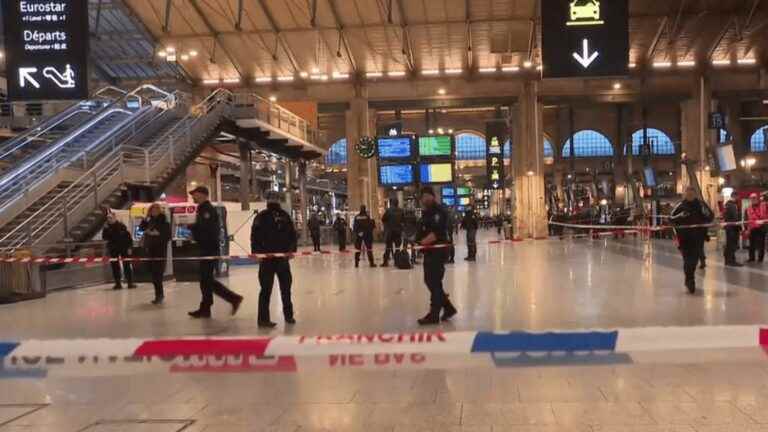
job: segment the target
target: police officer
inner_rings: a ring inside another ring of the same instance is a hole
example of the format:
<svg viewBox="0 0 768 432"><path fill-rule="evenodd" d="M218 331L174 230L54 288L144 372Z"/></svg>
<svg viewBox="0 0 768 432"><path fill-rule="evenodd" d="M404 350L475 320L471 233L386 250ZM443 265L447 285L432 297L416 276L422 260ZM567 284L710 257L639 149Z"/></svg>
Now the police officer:
<svg viewBox="0 0 768 432"><path fill-rule="evenodd" d="M308 222L308 227L313 244L314 250L316 252L321 252L320 241L320 236L321 222L316 212L313 212Z"/></svg>
<svg viewBox="0 0 768 432"><path fill-rule="evenodd" d="M390 200L390 207L387 209L382 217L382 223L384 227L385 235L385 242L386 246L383 258L383 267L388 267L390 258L394 252L394 248L400 249L402 247L403 233L404 213L398 206L398 200L394 198Z"/></svg>
<svg viewBox="0 0 768 432"><path fill-rule="evenodd" d="M209 200L209 190L203 186L199 186L190 192L194 202L198 205L195 223L190 227L194 241L198 242L201 256L219 256L221 252L220 243L221 224L218 214ZM237 312L244 298L232 291L215 279L214 272L218 261L210 259L201 260L199 265L200 279L200 286L202 297L199 309L188 313L192 318L210 318L214 293L232 305L232 316Z"/></svg>
<svg viewBox="0 0 768 432"><path fill-rule="evenodd" d="M467 248L468 250L466 261L475 261L477 252L476 235L478 227L478 222L472 208L468 208L461 222L461 228L466 231Z"/></svg>
<svg viewBox="0 0 768 432"><path fill-rule="evenodd" d="M336 233L337 237L337 241L339 246L339 251L346 251L347 231L347 222L345 218L340 214L342 213L337 213L336 218L333 224L333 229Z"/></svg>
<svg viewBox="0 0 768 432"><path fill-rule="evenodd" d="M453 317L457 311L444 291L443 280L448 252L446 247L432 248L423 249L424 261L423 265L424 271L424 280L430 292L430 309L428 314L417 321L421 325L429 325L438 324L441 320L447 320ZM421 190L422 215L417 240L421 246L435 246L448 244L448 213L437 201L434 191L431 187L425 186ZM444 314L440 316L441 310Z"/></svg>
<svg viewBox="0 0 768 432"><path fill-rule="evenodd" d="M355 235L355 246L356 250L355 257L355 267L359 267L360 255L364 244L367 255L369 261L370 267L376 267L374 260L372 249L373 243L373 231L375 227L375 222L368 214L365 206L360 206L360 212L355 217L353 224L353 231Z"/></svg>
<svg viewBox="0 0 768 432"><path fill-rule="evenodd" d="M713 214L710 208L701 200L697 196L696 189L689 187L685 190L684 199L673 210L670 218L673 224L681 227L676 230L679 244L679 248L682 254L684 263L685 285L691 294L695 293L695 272L700 256L708 229L704 227L686 228L687 225L710 224L713 219Z"/></svg>
<svg viewBox="0 0 768 432"><path fill-rule="evenodd" d="M414 246L416 242L416 237L419 230L419 219L414 209L408 209L404 215L404 239L406 250L410 246ZM417 253L418 251L411 248L410 259L412 265L417 264Z"/></svg>
<svg viewBox="0 0 768 432"><path fill-rule="evenodd" d="M743 265L736 261L736 256L735 254L738 247L738 240L742 226L740 225L741 219L736 199L737 195L734 191L729 198L725 205L724 218L724 222L729 224L725 226L726 242L724 252L725 266L731 266L740 267Z"/></svg>
<svg viewBox="0 0 768 432"><path fill-rule="evenodd" d="M121 265L127 281L129 289L137 288L133 281L132 265L130 261L124 261L121 259L128 258L132 254L133 240L131 235L126 226L116 218L115 214L110 211L106 215L107 221L102 232L102 237L107 243L107 249L111 258L118 258L110 263L115 283L113 289L118 290L122 289L122 278Z"/></svg>
<svg viewBox="0 0 768 432"><path fill-rule="evenodd" d="M295 228L289 214L281 208L277 194L272 193L267 196L267 208L257 215L252 226L251 237L251 248L253 254L288 253L294 253L297 249L297 237ZM288 256L259 259L259 280L261 288L259 296L258 317L258 326L264 328L272 328L277 325L271 321L269 308L275 275L278 279L283 309L283 313L286 324L296 324L291 296L292 275Z"/></svg>

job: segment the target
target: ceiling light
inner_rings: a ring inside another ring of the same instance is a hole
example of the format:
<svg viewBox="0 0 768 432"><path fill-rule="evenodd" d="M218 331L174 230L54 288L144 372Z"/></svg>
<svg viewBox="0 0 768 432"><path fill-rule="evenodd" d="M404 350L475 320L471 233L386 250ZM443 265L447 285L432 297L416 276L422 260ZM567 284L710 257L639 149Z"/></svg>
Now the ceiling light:
<svg viewBox="0 0 768 432"><path fill-rule="evenodd" d="M348 79L350 75L348 73L334 72L333 71L332 78L335 79L339 80L344 79Z"/></svg>
<svg viewBox="0 0 768 432"><path fill-rule="evenodd" d="M260 83L268 83L272 82L272 77L260 76L262 77L257 77L255 78L255 82Z"/></svg>
<svg viewBox="0 0 768 432"><path fill-rule="evenodd" d="M727 66L731 64L731 61L729 60L712 60L712 64L715 66Z"/></svg>
<svg viewBox="0 0 768 432"><path fill-rule="evenodd" d="M428 132L428 134L432 135L433 133L434 135L434 131L433 129L429 129Z"/></svg>
<svg viewBox="0 0 768 432"><path fill-rule="evenodd" d="M480 68L479 67L478 72L483 73L493 73L497 71L497 68L493 67L491 68Z"/></svg>
<svg viewBox="0 0 768 432"><path fill-rule="evenodd" d="M453 134L453 129L448 129L448 133L451 134Z"/></svg>
<svg viewBox="0 0 768 432"><path fill-rule="evenodd" d="M517 72L521 69L519 67L515 66L505 66L507 67L502 67L502 72Z"/></svg>
<svg viewBox="0 0 768 432"><path fill-rule="evenodd" d="M532 61L528 60L527 60L523 62L523 67L525 68L529 68L533 65Z"/></svg>
<svg viewBox="0 0 768 432"><path fill-rule="evenodd" d="M527 170L527 176L531 177L532 176L535 174L534 171L529 170L528 172Z"/></svg>
<svg viewBox="0 0 768 432"><path fill-rule="evenodd" d="M672 63L670 62L654 62L653 65L654 68L670 68L672 65Z"/></svg>
<svg viewBox="0 0 768 432"><path fill-rule="evenodd" d="M757 63L756 59L752 58L747 58L743 59L738 59L737 62L740 65L753 65Z"/></svg>
<svg viewBox="0 0 768 432"><path fill-rule="evenodd" d="M180 57L182 61L186 61L189 60L189 55L185 54L182 54Z"/></svg>
<svg viewBox="0 0 768 432"><path fill-rule="evenodd" d="M174 46L167 46L165 50L169 53L174 53L176 50Z"/></svg>
<svg viewBox="0 0 768 432"><path fill-rule="evenodd" d="M319 68L315 67L314 66L311 70L312 73L314 74L318 74L320 72Z"/></svg>
<svg viewBox="0 0 768 432"><path fill-rule="evenodd" d="M682 67L692 67L696 65L696 62L694 61L679 61L678 63L677 61L677 66Z"/></svg>
<svg viewBox="0 0 768 432"><path fill-rule="evenodd" d="M207 80L203 80L203 84L206 85L215 85L219 84L220 80L216 79L205 79Z"/></svg>
<svg viewBox="0 0 768 432"><path fill-rule="evenodd" d="M387 73L388 77L404 77L406 74L406 72L404 71L391 71Z"/></svg>
<svg viewBox="0 0 768 432"><path fill-rule="evenodd" d="M277 97L275 95L271 95L270 97L269 95L269 101L274 102L278 101L277 100Z"/></svg>
<svg viewBox="0 0 768 432"><path fill-rule="evenodd" d="M160 51L158 51L157 55L159 56L157 57L161 57L163 58L167 56L167 55L166 51L162 50Z"/></svg>
<svg viewBox="0 0 768 432"><path fill-rule="evenodd" d="M636 63L629 63L628 66L631 70L632 69L636 68Z"/></svg>
<svg viewBox="0 0 768 432"><path fill-rule="evenodd" d="M305 71L302 71L299 73L300 77L305 78L306 78L310 75Z"/></svg>
<svg viewBox="0 0 768 432"><path fill-rule="evenodd" d="M378 78L383 76L383 73L381 72L366 72L366 78Z"/></svg>
<svg viewBox="0 0 768 432"><path fill-rule="evenodd" d="M437 128L437 133L442 135L443 133L444 135L444 129L442 127L438 127L440 128Z"/></svg>
<svg viewBox="0 0 768 432"><path fill-rule="evenodd" d="M291 82L294 80L294 76L288 75L286 76L279 76L277 77L277 81L282 82Z"/></svg>
<svg viewBox="0 0 768 432"><path fill-rule="evenodd" d="M454 68L450 69L446 69L445 72L444 70L445 74L453 75L460 74L462 73L462 69L460 68Z"/></svg>
<svg viewBox="0 0 768 432"><path fill-rule="evenodd" d="M228 84L239 83L241 79L237 78L230 78L228 79L223 79L222 82Z"/></svg>
<svg viewBox="0 0 768 432"><path fill-rule="evenodd" d="M440 71L436 69L428 69L421 71L422 75L439 75Z"/></svg>
<svg viewBox="0 0 768 432"><path fill-rule="evenodd" d="M326 74L313 74L315 75L310 75L310 79L315 80L323 81L327 81L329 78L330 77Z"/></svg>
<svg viewBox="0 0 768 432"><path fill-rule="evenodd" d="M541 65L537 65L536 68L537 71L541 71L543 70L543 66Z"/></svg>
<svg viewBox="0 0 768 432"><path fill-rule="evenodd" d="M195 57L199 54L198 53L196 50L191 50L189 53L189 56L194 57Z"/></svg>
<svg viewBox="0 0 768 432"><path fill-rule="evenodd" d="M446 90L443 88L439 88L437 91L438 94L440 95L444 95L446 94Z"/></svg>
<svg viewBox="0 0 768 432"><path fill-rule="evenodd" d="M622 88L622 87L621 83L617 82L616 81L613 85L613 89L618 90Z"/></svg>

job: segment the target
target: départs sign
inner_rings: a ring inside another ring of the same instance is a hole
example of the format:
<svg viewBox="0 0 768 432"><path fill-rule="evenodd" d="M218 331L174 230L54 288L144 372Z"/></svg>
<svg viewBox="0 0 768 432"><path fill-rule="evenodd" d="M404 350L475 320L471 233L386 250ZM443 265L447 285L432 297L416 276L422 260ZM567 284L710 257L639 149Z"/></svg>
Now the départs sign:
<svg viewBox="0 0 768 432"><path fill-rule="evenodd" d="M11 101L70 99L85 99L88 94L88 72L87 68L89 29L87 0L3 0L2 5L4 27L8 96Z"/></svg>

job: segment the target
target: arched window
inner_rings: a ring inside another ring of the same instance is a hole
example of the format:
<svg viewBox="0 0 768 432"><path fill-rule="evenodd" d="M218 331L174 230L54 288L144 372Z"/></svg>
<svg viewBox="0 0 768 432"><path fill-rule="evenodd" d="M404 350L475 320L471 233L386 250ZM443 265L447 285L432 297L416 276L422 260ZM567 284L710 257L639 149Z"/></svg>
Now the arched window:
<svg viewBox="0 0 768 432"><path fill-rule="evenodd" d="M647 128L647 136L651 149L652 154L657 155L675 155L675 148L673 143L669 136L660 130L652 128ZM632 155L636 156L641 154L641 148L643 144L643 129L639 129L632 134ZM625 145L624 152L625 156L627 153L627 149Z"/></svg>
<svg viewBox="0 0 768 432"><path fill-rule="evenodd" d="M543 153L545 158L553 158L554 156L554 150L551 142L549 139L545 137L544 140L544 148Z"/></svg>
<svg viewBox="0 0 768 432"><path fill-rule="evenodd" d="M752 136L750 140L750 146L751 152L764 152L768 150L766 146L768 145L768 124L758 129Z"/></svg>
<svg viewBox="0 0 768 432"><path fill-rule="evenodd" d="M485 160L486 154L486 142L484 137L476 133L468 132L457 133L455 137L456 149L456 160Z"/></svg>
<svg viewBox="0 0 768 432"><path fill-rule="evenodd" d="M328 152L325 157L325 161L326 165L331 166L345 166L347 163L347 140L343 138L337 141L330 147Z"/></svg>
<svg viewBox="0 0 768 432"><path fill-rule="evenodd" d="M576 158L603 157L609 157L613 156L613 148L609 140L602 134L593 130L582 130L574 134L574 152ZM562 158L571 158L571 143L570 137L564 144L562 152Z"/></svg>

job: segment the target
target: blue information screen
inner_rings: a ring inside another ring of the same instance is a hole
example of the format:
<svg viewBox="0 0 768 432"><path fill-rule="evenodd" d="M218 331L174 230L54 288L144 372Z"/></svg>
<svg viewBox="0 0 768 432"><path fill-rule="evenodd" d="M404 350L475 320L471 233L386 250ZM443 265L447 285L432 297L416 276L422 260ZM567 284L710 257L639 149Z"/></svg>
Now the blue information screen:
<svg viewBox="0 0 768 432"><path fill-rule="evenodd" d="M414 166L407 164L400 165L383 165L379 167L379 181L381 186L389 186L408 185L414 183Z"/></svg>
<svg viewBox="0 0 768 432"><path fill-rule="evenodd" d="M451 197L455 195L455 189L452 187L446 187L442 188L442 196L447 197Z"/></svg>
<svg viewBox="0 0 768 432"><path fill-rule="evenodd" d="M378 153L380 159L405 159L413 157L411 137L382 137L378 139Z"/></svg>
<svg viewBox="0 0 768 432"><path fill-rule="evenodd" d="M420 179L421 183L449 183L453 182L453 163L422 163L420 166Z"/></svg>
<svg viewBox="0 0 768 432"><path fill-rule="evenodd" d="M456 201L454 197L443 197L442 200L444 205L449 206L454 206L456 203Z"/></svg>

